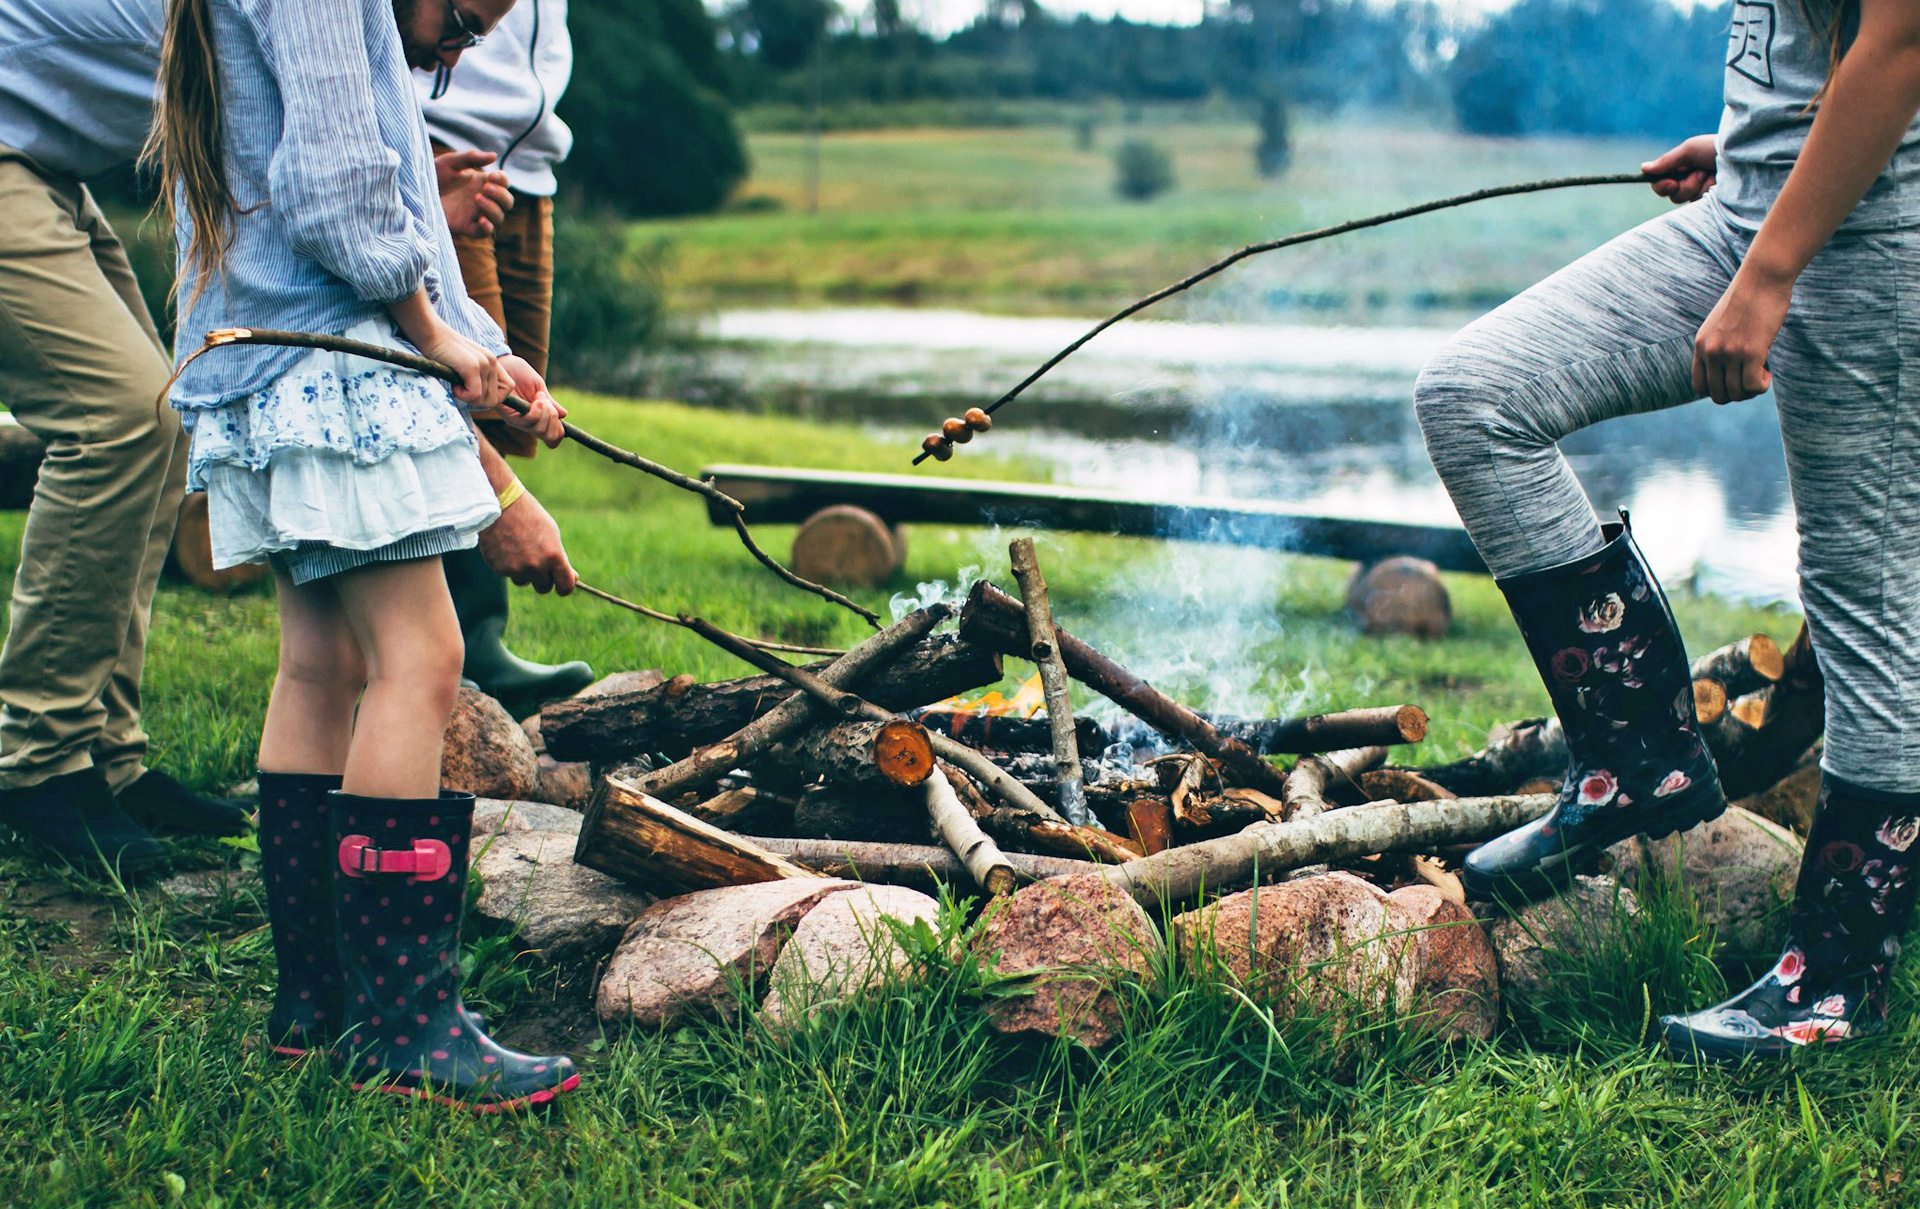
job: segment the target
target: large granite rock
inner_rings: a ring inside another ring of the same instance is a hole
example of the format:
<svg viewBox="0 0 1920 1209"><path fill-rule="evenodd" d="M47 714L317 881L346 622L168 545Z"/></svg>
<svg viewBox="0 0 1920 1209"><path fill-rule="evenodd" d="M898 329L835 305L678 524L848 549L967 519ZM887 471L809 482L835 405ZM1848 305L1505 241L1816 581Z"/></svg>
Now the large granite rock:
<svg viewBox="0 0 1920 1209"><path fill-rule="evenodd" d="M572 855L577 837L574 831L507 831L495 835L483 845L474 845L473 871L483 884L475 909L482 918L516 929L519 941L548 964L597 962L611 952L629 925L653 900L600 873L574 864Z"/></svg>
<svg viewBox="0 0 1920 1209"><path fill-rule="evenodd" d="M461 687L444 740L440 782L444 789L473 792L476 796L520 800L532 799L538 791L538 759L526 733L498 701L473 689Z"/></svg>
<svg viewBox="0 0 1920 1209"><path fill-rule="evenodd" d="M537 800L578 811L585 809L591 796L594 784L590 765L584 762L560 762L542 753L537 759Z"/></svg>
<svg viewBox="0 0 1920 1209"><path fill-rule="evenodd" d="M1777 952L1781 941L1785 906L1791 899L1805 843L1789 829L1739 807L1731 807L1719 818L1659 841L1636 836L1609 849L1612 877L1631 890L1644 893L1653 879L1675 876L1698 900L1704 920L1713 926L1719 939L1737 954L1752 956Z"/></svg>
<svg viewBox="0 0 1920 1209"><path fill-rule="evenodd" d="M1411 885L1392 891L1388 897L1411 917L1413 928L1413 999L1407 1006L1412 1027L1449 1040L1491 1038L1499 1020L1499 975L1497 958L1484 927L1466 906L1446 897L1438 888L1428 885Z"/></svg>
<svg viewBox="0 0 1920 1209"><path fill-rule="evenodd" d="M1503 995L1513 1000L1538 996L1566 965L1625 942L1626 933L1640 909L1636 895L1610 877L1581 875L1564 894L1531 903L1512 914L1496 918L1488 932L1498 960Z"/></svg>
<svg viewBox="0 0 1920 1209"><path fill-rule="evenodd" d="M848 1003L901 975L910 965L910 956L897 939L890 920L908 924L922 920L932 924L938 920L938 901L918 891L896 886L870 885L829 895L803 917L774 964L763 1006L769 1024L780 1025L795 1022L825 1007Z"/></svg>
<svg viewBox="0 0 1920 1209"><path fill-rule="evenodd" d="M664 1027L691 1016L731 1017L739 1008L739 990L757 997L790 934L810 909L831 894L860 887L858 882L808 878L721 887L659 901L633 920L602 977L595 1003L601 1019Z"/></svg>
<svg viewBox="0 0 1920 1209"><path fill-rule="evenodd" d="M1257 999L1280 1010L1338 1016L1349 1011L1396 1010L1413 1002L1416 979L1412 935L1416 919L1381 889L1350 873L1334 872L1244 891L1173 919L1172 943L1185 960L1216 961L1219 970Z"/></svg>
<svg viewBox="0 0 1920 1209"><path fill-rule="evenodd" d="M992 1000L987 1010L990 1023L1001 1033L1047 1037L1065 1036L1094 1049L1114 1039L1122 1025L1122 1004L1114 988L1123 981L1145 979L1163 943L1149 915L1127 895L1094 874L1068 874L1026 886L996 907L976 943L1000 974L1025 977L1020 993Z"/></svg>

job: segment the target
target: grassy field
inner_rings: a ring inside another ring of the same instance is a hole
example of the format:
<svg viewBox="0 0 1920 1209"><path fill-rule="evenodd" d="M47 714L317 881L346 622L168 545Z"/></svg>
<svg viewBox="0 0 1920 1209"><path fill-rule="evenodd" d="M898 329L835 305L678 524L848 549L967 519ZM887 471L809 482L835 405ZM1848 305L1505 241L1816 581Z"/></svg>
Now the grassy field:
<svg viewBox="0 0 1920 1209"><path fill-rule="evenodd" d="M1917 1158L1910 1095L1920 1071L1907 984L1891 1038L1814 1056L1791 1071L1696 1072L1647 1051L1648 1014L1701 1002L1741 971L1721 972L1689 902L1657 897L1633 929L1563 971L1553 1001L1520 1006L1516 1025L1494 1043L1439 1051L1380 1021L1277 1021L1203 975L1166 968L1128 992L1135 1027L1107 1054L1013 1044L982 1029L976 1008L998 990L992 973L929 949L919 978L779 1044L755 1022L572 1037L589 1082L549 1115L497 1122L344 1091L320 1069L278 1066L245 1042L263 1018L273 970L256 891L244 875L214 899L176 900L154 890L128 897L9 852L0 872L0 1202L11 1205L264 1205L1013 1206L1888 1205L1912 1203L1902 1177ZM1546 709L1492 586L1453 577L1457 632L1439 644L1361 639L1338 616L1343 566L1256 552L1187 551L1224 577L1274 586L1270 600L1224 599L1272 624L1249 654L1268 705L1422 702L1437 724L1417 758L1441 760L1471 749L1491 722ZM570 450L541 455L526 477L566 525L576 563L592 582L663 608L697 610L726 625L809 642L849 640L860 624L771 581L686 497ZM272 666L273 608L264 594L219 601L171 586L158 601L147 686L158 764L208 788L245 777ZM850 431L643 403L572 397L575 419L684 469L717 459L888 469L899 455ZM1170 551L1147 541L1059 536L1041 545L1061 619L1149 659L1167 626L1122 626L1111 599L1190 618L1192 582L1165 576ZM525 599L516 604L515 645L530 656L591 658L602 671L646 665L713 678L742 670L682 632L631 619L588 599ZM1006 534L921 529L900 587L1003 562ZM508 1022L541 1016L553 988L482 943L475 952L489 1010ZM1753 629L1789 638L1796 618L1682 597L1675 606L1695 648ZM245 869L249 859L212 844L177 847L180 866ZM20 517L0 516L0 573L11 573ZM948 471L997 475L1007 468L971 457ZM1245 618L1219 616L1220 633L1246 634Z"/></svg>
<svg viewBox="0 0 1920 1209"><path fill-rule="evenodd" d="M1486 186L1575 174L1629 172L1664 148L1623 141L1479 138L1402 126L1308 123L1298 128L1294 166L1278 180L1261 180L1252 169L1253 128L1242 121L1151 121L1103 126L1086 150L1065 125L996 129L905 129L833 133L822 139L819 213L805 213L805 137L791 132L756 132L749 137L754 170L742 198L780 207L636 226L636 239L666 241L672 299L682 306L890 302L976 306L999 311L1087 313L1111 310L1244 244ZM1189 315L1216 318L1295 311L1333 317L1401 318L1479 312L1666 206L1637 185L1610 187L1485 203L1258 259L1181 303ZM1153 140L1173 155L1176 190L1144 204L1124 202L1112 193L1111 149L1127 137Z"/></svg>

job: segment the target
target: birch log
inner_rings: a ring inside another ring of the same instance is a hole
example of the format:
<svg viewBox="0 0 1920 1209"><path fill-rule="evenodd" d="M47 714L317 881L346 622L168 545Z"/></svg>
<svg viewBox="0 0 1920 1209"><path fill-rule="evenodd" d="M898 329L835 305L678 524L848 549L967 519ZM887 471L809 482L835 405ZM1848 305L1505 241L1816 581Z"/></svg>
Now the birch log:
<svg viewBox="0 0 1920 1209"><path fill-rule="evenodd" d="M851 841L745 836L741 839L826 876L910 886L936 895L941 889L972 884L972 875L952 852L940 846ZM1050 856L1013 852L1003 854L1020 881L1029 882L1063 875L1096 871L1100 866L1092 862Z"/></svg>
<svg viewBox="0 0 1920 1209"><path fill-rule="evenodd" d="M947 846L966 868L975 882L996 897L1011 893L1016 885L1014 870L1000 849L985 833L957 796L945 775L927 777L923 784L927 808L936 830Z"/></svg>
<svg viewBox="0 0 1920 1209"><path fill-rule="evenodd" d="M1021 593L1031 645L1028 656L1039 672L1049 720L1060 808L1070 825L1083 826L1088 822L1088 810L1068 686L1068 678L1054 638L1055 631L1046 582L1031 538L1016 538L1009 547L1012 570Z"/></svg>
<svg viewBox="0 0 1920 1209"><path fill-rule="evenodd" d="M1149 909L1191 901L1202 893L1234 888L1252 882L1256 876L1280 873L1301 867L1391 851L1423 852L1450 845L1485 840L1547 813L1555 797L1544 795L1470 798L1407 804L1384 802L1331 811L1299 822L1259 824L1235 835L1179 847L1101 870L1099 875Z"/></svg>

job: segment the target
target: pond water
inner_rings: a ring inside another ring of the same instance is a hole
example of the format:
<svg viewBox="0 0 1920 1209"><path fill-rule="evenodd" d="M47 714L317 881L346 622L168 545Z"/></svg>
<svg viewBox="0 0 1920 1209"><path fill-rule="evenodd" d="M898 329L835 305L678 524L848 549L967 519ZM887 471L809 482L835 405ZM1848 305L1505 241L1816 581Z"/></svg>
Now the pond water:
<svg viewBox="0 0 1920 1209"><path fill-rule="evenodd" d="M973 447L1048 465L1057 481L1158 495L1279 500L1306 513L1444 524L1458 520L1426 457L1410 400L1418 368L1450 335L1449 329L1131 321L1099 337L999 415L995 431ZM704 321L696 351L667 372L666 388L723 405L772 407L870 425L901 444L903 469L922 436L944 417L992 399L1089 326L1086 321L925 310L730 310ZM1720 409L1707 401L1662 413L1607 422L1567 439L1562 447L1598 507L1629 507L1648 558L1668 584L1760 602L1793 600L1796 586L1794 521L1771 396Z"/></svg>

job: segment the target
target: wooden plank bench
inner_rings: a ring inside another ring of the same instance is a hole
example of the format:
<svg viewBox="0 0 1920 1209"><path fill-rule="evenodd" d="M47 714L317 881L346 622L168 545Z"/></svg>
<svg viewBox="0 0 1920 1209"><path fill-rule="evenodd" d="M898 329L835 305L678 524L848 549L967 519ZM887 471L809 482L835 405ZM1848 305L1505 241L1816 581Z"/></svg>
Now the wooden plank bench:
<svg viewBox="0 0 1920 1209"><path fill-rule="evenodd" d="M1125 493L1043 484L716 464L702 471L722 490L744 504L750 524L806 523L827 509L862 509L889 527L913 522L958 525L1012 525L1061 530L1098 532L1233 545L1323 556L1370 563L1401 555L1428 560L1441 570L1484 574L1488 571L1464 530L1453 527L1306 515L1271 502L1209 499L1144 500ZM715 525L732 524L726 510L709 504L710 518Z"/></svg>

